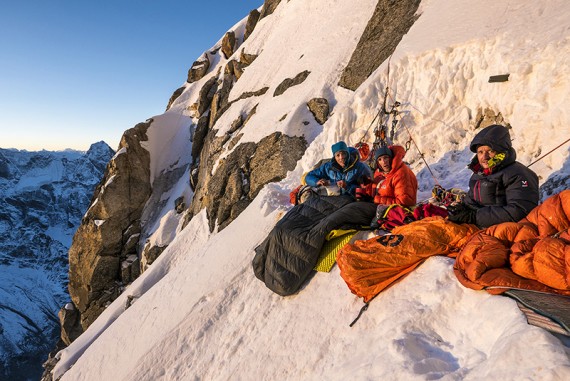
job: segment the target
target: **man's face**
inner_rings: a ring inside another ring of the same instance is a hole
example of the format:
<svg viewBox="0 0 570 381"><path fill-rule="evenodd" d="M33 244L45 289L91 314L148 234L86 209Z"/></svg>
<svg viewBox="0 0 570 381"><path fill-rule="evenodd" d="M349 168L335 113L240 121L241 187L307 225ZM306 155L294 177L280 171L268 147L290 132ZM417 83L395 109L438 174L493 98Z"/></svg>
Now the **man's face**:
<svg viewBox="0 0 570 381"><path fill-rule="evenodd" d="M485 169L489 168L488 161L495 156L497 152L492 149L488 146L479 146L477 149L477 158L480 165Z"/></svg>
<svg viewBox="0 0 570 381"><path fill-rule="evenodd" d="M334 156L337 163L343 168L345 167L347 162L348 156L348 152L344 151L337 151Z"/></svg>
<svg viewBox="0 0 570 381"><path fill-rule="evenodd" d="M384 172L389 172L391 169L391 157L387 155L381 155L380 157L379 155L377 162L378 168L379 168Z"/></svg>

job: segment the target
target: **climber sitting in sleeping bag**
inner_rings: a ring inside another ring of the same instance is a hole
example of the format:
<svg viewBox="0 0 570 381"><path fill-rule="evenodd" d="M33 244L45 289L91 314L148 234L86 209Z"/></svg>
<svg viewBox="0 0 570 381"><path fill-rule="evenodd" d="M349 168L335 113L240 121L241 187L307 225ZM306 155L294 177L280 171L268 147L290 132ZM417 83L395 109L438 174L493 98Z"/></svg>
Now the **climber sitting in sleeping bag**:
<svg viewBox="0 0 570 381"><path fill-rule="evenodd" d="M393 146L382 146L376 149L374 153L376 169L371 182L357 189L356 199L367 201L372 201L376 204L388 205L397 204L408 207L413 207L416 203L418 183L415 175L412 171L403 161L406 152L402 146L395 145Z"/></svg>
<svg viewBox="0 0 570 381"><path fill-rule="evenodd" d="M340 141L332 145L333 158L319 167L311 171L306 175L305 180L306 184L312 187L335 185L340 189L340 194L349 194L354 196L360 181L365 177L371 177L371 171L368 165L360 161L358 151L352 147L348 147L344 141Z"/></svg>
<svg viewBox="0 0 570 381"><path fill-rule="evenodd" d="M467 223L474 224L481 228L485 228L503 222L517 222L525 217L532 209L538 205L539 197L538 177L534 172L522 164L516 161L516 152L512 146L509 131L506 127L499 125L492 125L480 131L471 142L470 149L475 154L469 166L473 173L470 179L468 193L461 203L448 207L450 221L458 223Z"/></svg>
<svg viewBox="0 0 570 381"><path fill-rule="evenodd" d="M291 208L256 249L252 264L256 276L272 291L283 296L294 294L302 285L313 270L328 234L334 229L369 229L370 222L376 213L376 205L371 202L356 202L353 195L361 179L372 175L367 164L359 161L358 150L350 148L342 141L332 145L333 159L307 174L305 180L308 185L313 187L335 183L340 189L340 194L335 196L321 196L317 194Z"/></svg>
<svg viewBox="0 0 570 381"><path fill-rule="evenodd" d="M356 199L362 202L374 202L377 206L376 213L371 223L371 227L389 231L392 227L413 221L412 210L416 203L418 183L415 175L403 160L406 152L403 146L396 145L392 146L380 146L374 152L374 164L376 168L373 177L370 181L356 189Z"/></svg>

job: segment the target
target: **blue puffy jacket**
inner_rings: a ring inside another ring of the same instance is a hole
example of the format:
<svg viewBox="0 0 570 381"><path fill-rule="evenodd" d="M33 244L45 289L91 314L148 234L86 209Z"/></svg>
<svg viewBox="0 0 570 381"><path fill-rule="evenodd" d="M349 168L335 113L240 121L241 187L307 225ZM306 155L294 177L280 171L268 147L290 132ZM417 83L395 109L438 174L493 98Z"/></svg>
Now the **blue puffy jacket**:
<svg viewBox="0 0 570 381"><path fill-rule="evenodd" d="M336 184L339 180L344 180L347 184L346 188L341 190L341 194L351 194L353 197L356 189L365 176L372 177L372 173L369 166L359 160L359 152L353 147L349 147L349 151L350 157L348 161L349 164L344 168L340 167L334 158L308 173L305 178L306 185L316 187L319 180L324 179L329 180L331 184Z"/></svg>

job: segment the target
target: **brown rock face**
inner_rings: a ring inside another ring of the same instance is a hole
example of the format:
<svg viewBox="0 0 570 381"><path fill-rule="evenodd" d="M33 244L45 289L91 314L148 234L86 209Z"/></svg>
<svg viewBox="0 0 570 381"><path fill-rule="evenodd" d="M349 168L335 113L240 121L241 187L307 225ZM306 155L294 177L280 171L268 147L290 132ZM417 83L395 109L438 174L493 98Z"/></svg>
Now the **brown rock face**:
<svg viewBox="0 0 570 381"><path fill-rule="evenodd" d="M200 156L200 166L195 196L191 208L191 215L197 214L202 208L207 208L208 212L210 231L214 230L217 224L220 230L224 228L240 214L257 195L264 185L270 182L279 181L285 177L288 171L293 170L306 149L307 143L303 137L290 137L278 132L264 138L257 144L250 142L237 145L232 152L221 162L212 176L213 165L225 149L225 144L229 143L229 137L215 137L216 129L209 133Z"/></svg>
<svg viewBox="0 0 570 381"><path fill-rule="evenodd" d="M375 10L364 31L351 58L340 79L339 85L348 89L355 90L366 80L375 69L391 55L403 37L419 17L414 15L418 8L420 0L407 0L403 1L387 0L379 0Z"/></svg>
<svg viewBox="0 0 570 381"><path fill-rule="evenodd" d="M215 123L219 118L228 108L230 106L229 101L229 95L232 88L235 83L235 77L231 74L226 74L223 79L221 86L214 95L211 102L210 107L210 114L209 127L212 128Z"/></svg>
<svg viewBox="0 0 570 381"><path fill-rule="evenodd" d="M287 78L285 79L279 84L274 92L273 97L278 96L282 94L288 89L293 86L303 83L310 73L310 71L306 70L298 74L293 78Z"/></svg>
<svg viewBox="0 0 570 381"><path fill-rule="evenodd" d="M80 323L80 315L78 311L74 308L67 308L63 307L58 313L58 316L60 321L61 329L61 339L66 346L67 346L83 333L83 330Z"/></svg>
<svg viewBox="0 0 570 381"><path fill-rule="evenodd" d="M197 111L196 117L202 116L208 109L216 91L217 91L218 79L216 75L207 81L202 87L199 92L199 95L197 103L194 107Z"/></svg>
<svg viewBox="0 0 570 381"><path fill-rule="evenodd" d="M249 66L258 56L256 55L245 53L243 49L242 50L240 53L240 58L239 60L243 67Z"/></svg>
<svg viewBox="0 0 570 381"><path fill-rule="evenodd" d="M121 263L130 253L124 252L124 247L131 237L131 233L141 231L135 227L139 222L143 208L151 193L149 161L149 153L141 146L141 142L147 140L146 132L152 121L139 124L123 134L117 154L108 164L104 178L95 191L91 205L74 236L72 245L69 251L69 293L81 316L81 325L85 329L93 322L109 302L115 299L120 294L121 274ZM136 252L135 244L131 249Z"/></svg>
<svg viewBox="0 0 570 381"><path fill-rule="evenodd" d="M194 62L188 72L187 81L188 83L192 83L197 81L204 77L207 72L209 68L210 64L207 54L203 54L199 59Z"/></svg>
<svg viewBox="0 0 570 381"><path fill-rule="evenodd" d="M505 120L500 111L496 113L493 109L489 108L484 109L480 108L477 110L477 114L474 121L474 125L475 129L482 129L491 125L497 124L501 125L510 126Z"/></svg>
<svg viewBox="0 0 570 381"><path fill-rule="evenodd" d="M174 92L170 98L167 105L166 110L169 110L173 102L182 94L185 89L185 87L183 86L174 91Z"/></svg>
<svg viewBox="0 0 570 381"><path fill-rule="evenodd" d="M281 0L265 0L264 5L263 5L259 19L261 19L273 13L279 4Z"/></svg>
<svg viewBox="0 0 570 381"><path fill-rule="evenodd" d="M328 118L329 114L329 105L328 101L324 98L314 98L309 101L307 105L309 109L314 116L317 122L322 125L325 123Z"/></svg>
<svg viewBox="0 0 570 381"><path fill-rule="evenodd" d="M223 39L222 42L222 52L227 60L235 51L236 49L236 37L234 32L230 31L225 34Z"/></svg>
<svg viewBox="0 0 570 381"><path fill-rule="evenodd" d="M204 114L198 121L196 129L193 136L192 149L191 153L193 162L197 162L196 161L202 150L206 136L207 136L209 124L209 116Z"/></svg>
<svg viewBox="0 0 570 381"><path fill-rule="evenodd" d="M255 9L249 13L245 28L244 37L244 41L249 37L255 28L260 17L260 12Z"/></svg>

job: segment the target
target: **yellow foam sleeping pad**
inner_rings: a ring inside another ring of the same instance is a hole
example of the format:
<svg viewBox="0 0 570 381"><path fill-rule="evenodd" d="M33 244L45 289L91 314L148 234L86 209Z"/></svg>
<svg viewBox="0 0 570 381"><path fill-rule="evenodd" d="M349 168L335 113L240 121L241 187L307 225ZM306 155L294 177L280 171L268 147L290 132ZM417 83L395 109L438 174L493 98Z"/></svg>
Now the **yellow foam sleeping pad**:
<svg viewBox="0 0 570 381"><path fill-rule="evenodd" d="M331 231L327 236L325 243L320 253L318 261L314 268L314 270L321 272L330 272L336 261L336 254L357 232L357 230L344 230L339 229Z"/></svg>

